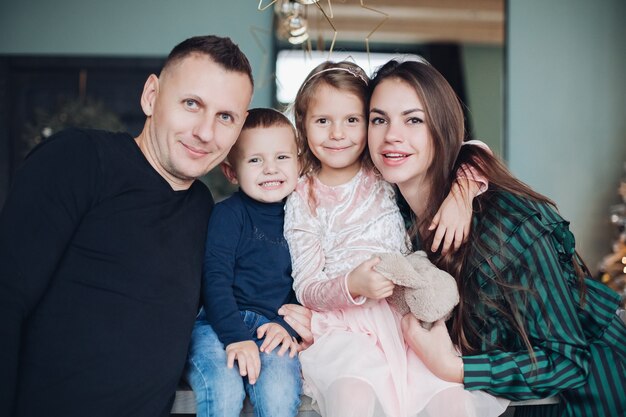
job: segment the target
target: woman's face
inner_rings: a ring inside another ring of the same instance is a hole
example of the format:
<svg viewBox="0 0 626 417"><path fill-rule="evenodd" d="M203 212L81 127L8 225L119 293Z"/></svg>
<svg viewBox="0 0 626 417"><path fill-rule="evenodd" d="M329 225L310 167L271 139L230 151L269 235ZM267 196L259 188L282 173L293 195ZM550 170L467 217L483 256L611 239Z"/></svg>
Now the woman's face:
<svg viewBox="0 0 626 417"><path fill-rule="evenodd" d="M369 148L372 160L386 181L397 184L401 189L405 186L421 186L428 168L432 160L433 150L429 129L425 122L425 109L417 94L411 85L404 81L397 78L390 78L384 80L376 86L371 97L370 106L368 138Z"/></svg>

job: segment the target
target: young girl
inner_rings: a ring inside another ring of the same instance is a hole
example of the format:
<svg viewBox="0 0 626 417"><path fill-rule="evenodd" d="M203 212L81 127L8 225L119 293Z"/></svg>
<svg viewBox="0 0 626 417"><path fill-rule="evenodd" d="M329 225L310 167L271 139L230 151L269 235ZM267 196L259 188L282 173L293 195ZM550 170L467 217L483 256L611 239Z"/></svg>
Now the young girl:
<svg viewBox="0 0 626 417"><path fill-rule="evenodd" d="M618 315L619 295L591 278L575 250L574 237L551 201L514 178L498 160L475 147L461 147L464 130L463 115L460 104L449 84L434 68L425 63L391 61L380 69L372 82L370 108L369 147L373 161L386 180L397 184L415 216L414 234L425 244L433 237L427 226L454 179L455 166L465 160L490 182L490 190L475 200L476 212L467 245L449 256L432 256L433 263L457 277L461 303L452 316L450 332L441 321L429 331L424 331L416 320L407 314L402 322L405 339L434 374L449 381L463 383L468 390L480 390L515 400L529 400L558 395L560 402L555 405L518 407L514 416L580 417L585 416L626 416L626 327ZM462 350L462 358L452 352L453 341ZM394 155L406 155L400 160Z"/></svg>
<svg viewBox="0 0 626 417"><path fill-rule="evenodd" d="M447 382L434 376L405 344L400 327L401 318L384 300L392 293L394 285L372 269L379 260L371 256L377 252L408 252L410 247L392 186L381 179L373 167L366 150L367 125L366 104L368 79L362 69L350 62L332 63L326 62L314 69L300 88L294 104L294 110L304 174L286 204L285 235L290 247L296 296L303 305L314 310L311 323L315 343L300 355L307 393L316 401L323 416L399 416L497 416L504 410L507 404L485 394L470 395L461 385ZM470 211L465 213L469 223ZM455 226L450 230L463 230Z"/></svg>

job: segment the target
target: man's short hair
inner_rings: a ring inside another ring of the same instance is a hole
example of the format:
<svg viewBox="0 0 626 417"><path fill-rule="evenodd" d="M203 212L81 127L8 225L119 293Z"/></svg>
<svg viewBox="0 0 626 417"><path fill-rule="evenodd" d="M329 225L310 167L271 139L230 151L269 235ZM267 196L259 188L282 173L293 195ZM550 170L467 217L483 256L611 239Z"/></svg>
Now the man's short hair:
<svg viewBox="0 0 626 417"><path fill-rule="evenodd" d="M252 85L254 85L251 66L247 58L235 43L228 37L221 37L213 35L206 35L188 38L174 47L168 56L163 66L162 72L171 66L177 63L188 56L194 54L200 54L209 56L213 61L228 71L238 72L247 75Z"/></svg>

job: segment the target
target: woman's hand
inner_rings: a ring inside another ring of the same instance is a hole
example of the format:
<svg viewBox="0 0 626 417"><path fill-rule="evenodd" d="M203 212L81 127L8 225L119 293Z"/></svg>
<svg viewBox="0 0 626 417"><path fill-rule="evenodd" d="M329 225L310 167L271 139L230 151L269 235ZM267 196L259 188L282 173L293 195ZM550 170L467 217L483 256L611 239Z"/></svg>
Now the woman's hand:
<svg viewBox="0 0 626 417"><path fill-rule="evenodd" d="M451 382L463 383L463 361L457 354L449 335L448 331L443 320L437 321L429 331L422 327L420 321L409 312L402 318L401 325L404 338L406 342L433 374L441 379Z"/></svg>
<svg viewBox="0 0 626 417"><path fill-rule="evenodd" d="M285 304L278 309L278 314L282 316L287 324L289 324L298 334L302 340L298 347L299 352L310 346L313 342L313 335L311 331L311 317L312 315L311 310L303 306L295 304Z"/></svg>
<svg viewBox="0 0 626 417"><path fill-rule="evenodd" d="M363 262L348 274L347 281L347 286L350 293L353 297L362 296L372 299L378 300L391 296L395 287L394 283L373 269L381 260L377 256Z"/></svg>
<svg viewBox="0 0 626 417"><path fill-rule="evenodd" d="M447 254L450 249L458 250L469 234L473 211L472 202L474 198L480 191L480 184L475 181L464 178L458 178L452 185L450 192L435 215L429 227L429 231L436 229L431 248L431 252L436 252L442 244L441 255Z"/></svg>

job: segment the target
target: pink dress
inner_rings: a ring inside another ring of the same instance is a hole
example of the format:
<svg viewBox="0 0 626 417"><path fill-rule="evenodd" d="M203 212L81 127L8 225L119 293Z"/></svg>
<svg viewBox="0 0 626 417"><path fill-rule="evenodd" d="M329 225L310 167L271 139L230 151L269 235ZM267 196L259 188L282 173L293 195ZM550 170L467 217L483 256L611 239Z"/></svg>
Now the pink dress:
<svg viewBox="0 0 626 417"><path fill-rule="evenodd" d="M285 218L285 235L291 252L295 292L299 301L314 311L312 322L314 344L300 354L306 394L311 396L323 417L372 416L379 417L498 416L505 410L509 402L478 391L465 391L462 385L446 382L434 376L404 342L400 326L400 316L383 300L376 301L360 297L354 300L347 290L346 277L350 271L377 252L409 252L409 246L403 221L397 207L393 188L372 171L361 169L349 183L331 187L314 178L312 192L317 200L315 213L309 206L310 185L307 178L301 178L295 191L287 200Z"/></svg>

